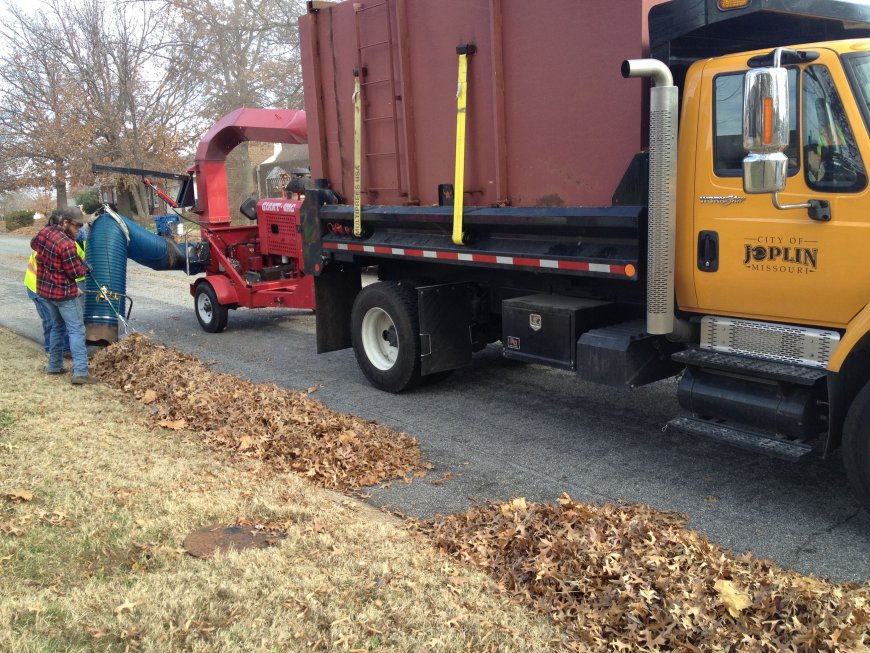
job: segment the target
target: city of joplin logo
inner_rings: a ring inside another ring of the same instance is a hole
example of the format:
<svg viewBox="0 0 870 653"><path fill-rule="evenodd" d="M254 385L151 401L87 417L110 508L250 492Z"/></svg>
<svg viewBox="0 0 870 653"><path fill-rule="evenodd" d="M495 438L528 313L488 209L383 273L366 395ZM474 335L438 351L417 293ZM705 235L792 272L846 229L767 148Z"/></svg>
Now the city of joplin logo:
<svg viewBox="0 0 870 653"><path fill-rule="evenodd" d="M776 272L794 274L809 274L817 270L819 248L806 246L807 242L797 238L788 239L789 245L782 244L786 239L775 237L761 237L750 239L754 242L744 244L744 257L743 264L753 271L766 272Z"/></svg>

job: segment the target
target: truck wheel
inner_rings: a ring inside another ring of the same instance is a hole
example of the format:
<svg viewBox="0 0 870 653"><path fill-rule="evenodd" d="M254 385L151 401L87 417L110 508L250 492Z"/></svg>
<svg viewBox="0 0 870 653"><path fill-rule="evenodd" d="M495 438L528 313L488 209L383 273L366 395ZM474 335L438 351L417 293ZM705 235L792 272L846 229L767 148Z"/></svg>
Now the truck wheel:
<svg viewBox="0 0 870 653"><path fill-rule="evenodd" d="M377 282L365 287L358 295L353 305L351 317L351 332L353 347L358 364L369 382L379 389L394 393L398 393L418 385L420 381L420 347L416 292L407 285L397 282Z"/></svg>
<svg viewBox="0 0 870 653"><path fill-rule="evenodd" d="M210 333L217 333L226 329L228 320L228 310L227 306L219 303L215 292L212 286L208 282L204 282L197 286L194 297L194 304L196 316L203 330Z"/></svg>
<svg viewBox="0 0 870 653"><path fill-rule="evenodd" d="M844 427L842 447L842 456L846 474L854 493L866 510L870 511L870 382L868 382L857 395L848 412Z"/></svg>

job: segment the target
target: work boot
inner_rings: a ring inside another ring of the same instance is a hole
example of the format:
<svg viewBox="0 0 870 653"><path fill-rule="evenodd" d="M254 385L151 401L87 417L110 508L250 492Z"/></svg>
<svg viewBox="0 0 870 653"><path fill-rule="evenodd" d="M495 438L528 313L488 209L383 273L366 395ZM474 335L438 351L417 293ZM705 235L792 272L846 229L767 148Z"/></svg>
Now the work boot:
<svg viewBox="0 0 870 653"><path fill-rule="evenodd" d="M101 382L98 378L89 374L82 376L73 376L70 382L74 385L95 384Z"/></svg>

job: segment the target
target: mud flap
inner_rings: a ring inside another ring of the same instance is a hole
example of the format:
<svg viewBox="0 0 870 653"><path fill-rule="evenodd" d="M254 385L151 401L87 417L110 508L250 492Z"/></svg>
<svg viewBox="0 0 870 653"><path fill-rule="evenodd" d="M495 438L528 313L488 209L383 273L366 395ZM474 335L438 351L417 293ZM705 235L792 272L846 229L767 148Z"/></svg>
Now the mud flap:
<svg viewBox="0 0 870 653"><path fill-rule="evenodd" d="M361 289L361 274L358 266L350 265L333 264L323 269L322 273L314 279L316 315L316 336L317 354L351 347L351 313L354 301Z"/></svg>
<svg viewBox="0 0 870 653"><path fill-rule="evenodd" d="M471 364L472 354L471 324L472 320L472 295L470 283L452 283L417 287L421 346L421 375L424 376L465 366Z"/></svg>

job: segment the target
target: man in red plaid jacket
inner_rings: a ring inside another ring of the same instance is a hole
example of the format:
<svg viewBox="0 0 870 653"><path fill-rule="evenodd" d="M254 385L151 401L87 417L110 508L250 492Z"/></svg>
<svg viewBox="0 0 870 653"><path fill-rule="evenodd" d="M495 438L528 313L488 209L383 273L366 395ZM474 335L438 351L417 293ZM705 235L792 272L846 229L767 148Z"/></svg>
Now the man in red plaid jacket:
<svg viewBox="0 0 870 653"><path fill-rule="evenodd" d="M70 347L73 359L73 370L72 383L76 385L96 383L97 379L89 375L82 303L77 300L78 293L76 278L86 276L88 269L79 256L74 241L79 230L83 225L81 213L77 209L65 208L60 211L60 225L47 225L31 240L31 246L37 256L37 294L43 298L53 320L50 337L48 374L63 374L63 326L69 335Z"/></svg>

